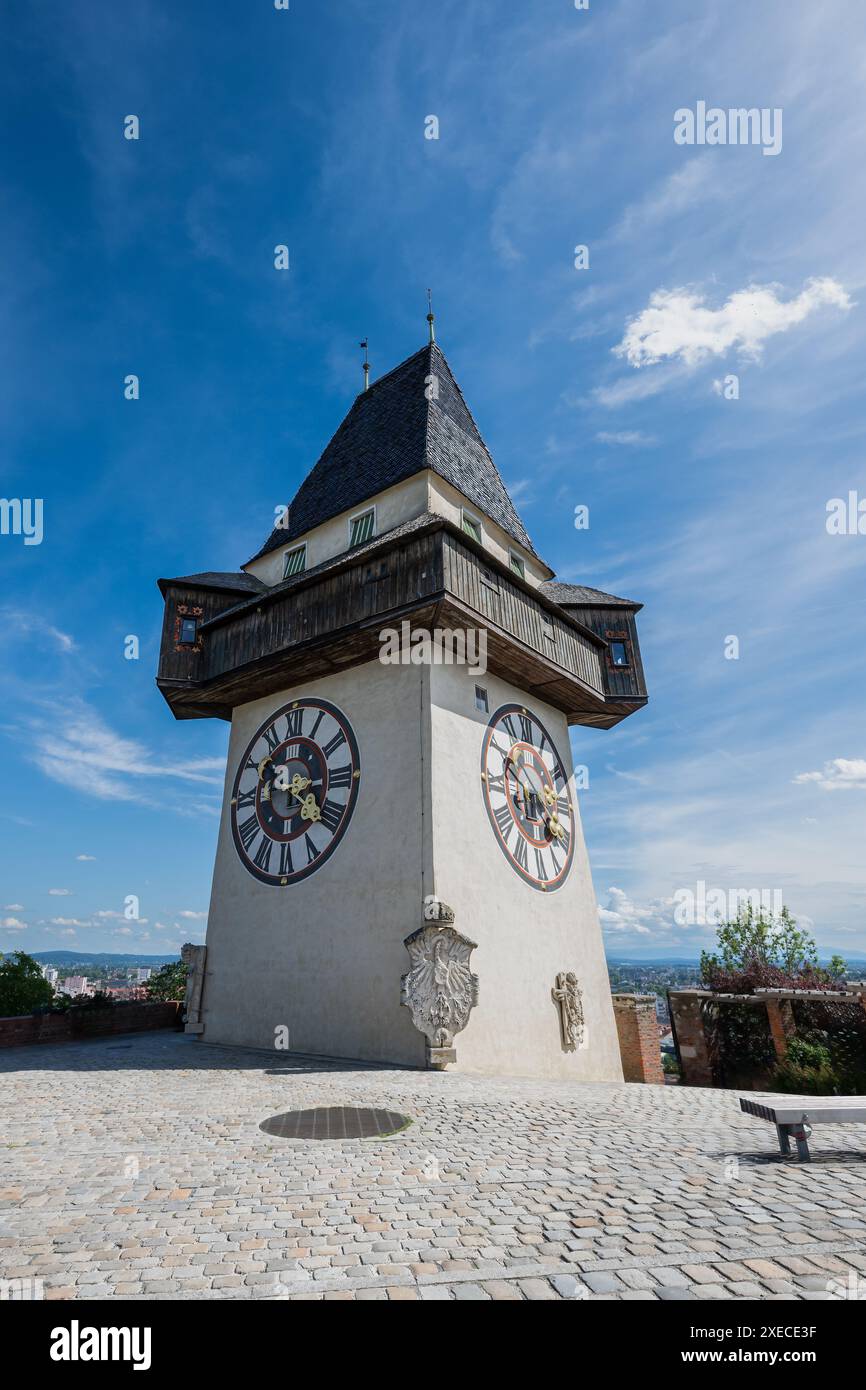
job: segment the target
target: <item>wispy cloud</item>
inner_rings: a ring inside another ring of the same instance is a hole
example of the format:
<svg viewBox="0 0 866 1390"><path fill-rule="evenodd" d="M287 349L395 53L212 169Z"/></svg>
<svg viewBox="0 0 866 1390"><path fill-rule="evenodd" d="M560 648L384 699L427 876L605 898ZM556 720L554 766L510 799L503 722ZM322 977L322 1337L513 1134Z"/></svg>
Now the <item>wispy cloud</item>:
<svg viewBox="0 0 866 1390"><path fill-rule="evenodd" d="M645 434L640 431L627 430L614 432L600 431L596 433L595 438L597 442L610 446L637 447L649 447L654 445L657 441L654 436Z"/></svg>
<svg viewBox="0 0 866 1390"><path fill-rule="evenodd" d="M154 803L141 791L142 783L162 779L217 788L222 786L224 763L222 758L204 758L173 763L158 759L140 742L117 733L101 716L83 701L53 704L48 716L30 721L30 758L48 778L95 797L103 799Z"/></svg>
<svg viewBox="0 0 866 1390"><path fill-rule="evenodd" d="M0 625L4 630L7 638L13 636L29 639L64 653L70 653L76 650L76 644L70 635L31 613L6 607L0 610Z"/></svg>
<svg viewBox="0 0 866 1390"><path fill-rule="evenodd" d="M9 916L0 920L0 926L5 930L25 930L28 924L13 916Z"/></svg>

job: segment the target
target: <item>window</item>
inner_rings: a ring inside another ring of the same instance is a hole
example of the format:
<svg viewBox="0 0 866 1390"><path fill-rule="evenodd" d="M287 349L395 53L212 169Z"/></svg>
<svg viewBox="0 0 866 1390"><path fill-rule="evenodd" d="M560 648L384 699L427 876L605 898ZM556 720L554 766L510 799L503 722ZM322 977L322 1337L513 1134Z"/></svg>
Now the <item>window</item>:
<svg viewBox="0 0 866 1390"><path fill-rule="evenodd" d="M180 629L180 643L183 645L195 645L197 638L197 620L194 618L182 618Z"/></svg>
<svg viewBox="0 0 866 1390"><path fill-rule="evenodd" d="M480 521L468 513L464 509L462 512L462 530L480 545L482 542L482 529Z"/></svg>
<svg viewBox="0 0 866 1390"><path fill-rule="evenodd" d="M510 567L513 572L523 579L525 579L525 566L522 557L511 549L510 554Z"/></svg>
<svg viewBox="0 0 866 1390"><path fill-rule="evenodd" d="M350 519L349 525L350 529L349 542L350 548L360 544L368 540L373 536L375 527L375 509L372 508Z"/></svg>
<svg viewBox="0 0 866 1390"><path fill-rule="evenodd" d="M615 640L610 642L610 650L612 665L617 668L627 668L630 664L628 648L627 642L623 640Z"/></svg>
<svg viewBox="0 0 866 1390"><path fill-rule="evenodd" d="M484 713L488 713L489 709L488 694L485 688L475 685L475 705L476 709Z"/></svg>
<svg viewBox="0 0 866 1390"><path fill-rule="evenodd" d="M306 545L304 544L288 551L285 555L284 566L284 579L304 572L306 563Z"/></svg>

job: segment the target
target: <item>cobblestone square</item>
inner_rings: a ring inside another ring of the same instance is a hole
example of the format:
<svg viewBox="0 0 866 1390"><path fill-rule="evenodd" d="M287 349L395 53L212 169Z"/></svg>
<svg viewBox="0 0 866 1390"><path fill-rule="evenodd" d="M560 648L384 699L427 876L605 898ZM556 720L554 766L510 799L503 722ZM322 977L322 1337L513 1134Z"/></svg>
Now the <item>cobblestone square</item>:
<svg viewBox="0 0 866 1390"><path fill-rule="evenodd" d="M46 1299L595 1300L830 1299L866 1281L866 1126L820 1126L813 1135L811 1165L779 1157L773 1127L741 1114L735 1092L638 1085L583 1085L344 1065L200 1044L180 1034L165 1032L59 1045L7 1049L2 1055L2 1174L0 1178L0 1278L42 1280ZM283 1140L262 1132L261 1121L290 1109L363 1105L403 1112L413 1124L388 1138L335 1141Z"/></svg>

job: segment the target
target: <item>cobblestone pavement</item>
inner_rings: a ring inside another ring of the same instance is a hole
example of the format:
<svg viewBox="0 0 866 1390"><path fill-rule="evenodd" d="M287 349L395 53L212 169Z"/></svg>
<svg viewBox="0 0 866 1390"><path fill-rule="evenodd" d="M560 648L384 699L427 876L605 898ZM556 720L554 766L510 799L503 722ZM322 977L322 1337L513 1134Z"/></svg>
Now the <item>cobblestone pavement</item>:
<svg viewBox="0 0 866 1390"><path fill-rule="evenodd" d="M581 1085L347 1066L205 1045L169 1032L10 1050L0 1053L0 1278L41 1278L48 1299L270 1298L343 1300L828 1299L866 1279L866 1127L817 1127L811 1165L779 1157L773 1127L742 1115L734 1092L627 1085ZM318 1105L370 1105L403 1111L414 1123L387 1139L317 1142L274 1139L259 1130L260 1121L284 1110Z"/></svg>

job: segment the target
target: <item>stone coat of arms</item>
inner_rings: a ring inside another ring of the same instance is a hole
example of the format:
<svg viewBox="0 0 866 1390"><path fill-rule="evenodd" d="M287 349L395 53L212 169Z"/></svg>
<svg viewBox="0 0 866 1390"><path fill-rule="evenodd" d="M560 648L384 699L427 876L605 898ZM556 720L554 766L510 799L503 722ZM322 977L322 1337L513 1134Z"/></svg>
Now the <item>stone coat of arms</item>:
<svg viewBox="0 0 866 1390"><path fill-rule="evenodd" d="M427 898L424 904L424 925L405 939L404 943L410 958L410 968L401 980L401 1004L409 1009L414 1025L426 1036L428 1065L440 1068L457 1059L453 1045L454 1035L466 1027L472 1009L478 1001L479 978L470 970L470 957L477 944L455 931L453 910L437 898Z"/></svg>

